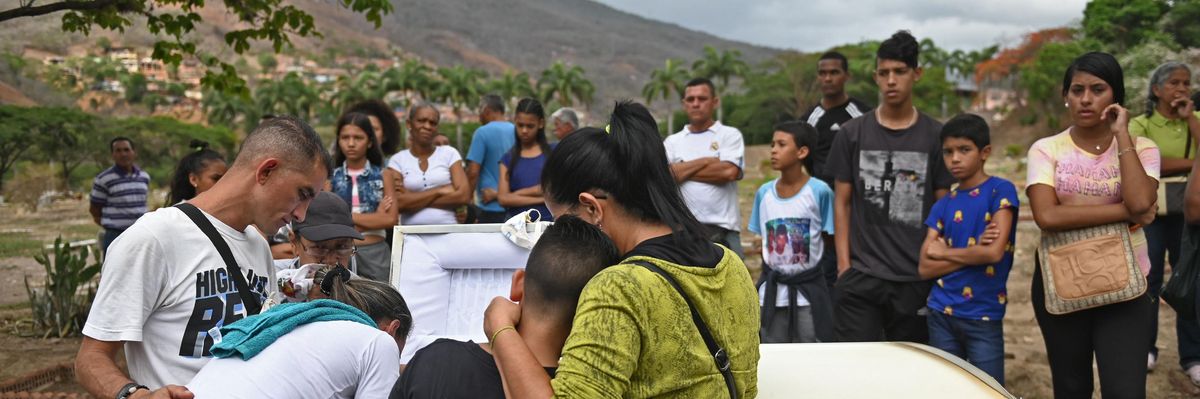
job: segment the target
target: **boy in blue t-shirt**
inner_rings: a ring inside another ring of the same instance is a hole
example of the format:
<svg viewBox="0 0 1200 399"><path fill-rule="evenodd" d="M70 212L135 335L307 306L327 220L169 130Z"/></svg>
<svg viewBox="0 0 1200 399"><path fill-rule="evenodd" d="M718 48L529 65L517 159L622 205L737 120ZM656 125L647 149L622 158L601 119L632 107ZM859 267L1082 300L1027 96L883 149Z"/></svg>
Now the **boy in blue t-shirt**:
<svg viewBox="0 0 1200 399"><path fill-rule="evenodd" d="M980 116L964 113L947 122L941 132L944 163L959 183L957 187L934 204L925 223L929 228L922 250L918 271L923 279L937 278L926 303L931 313L927 318L930 345L960 357L992 376L1000 383L1004 383L1004 363L1003 318L1007 301L1006 282L1012 265L1018 208L1017 191L1012 183L1002 178L988 176L982 169L991 151L988 125Z"/></svg>
<svg viewBox="0 0 1200 399"><path fill-rule="evenodd" d="M809 175L805 169L806 160L817 137L815 129L806 123L796 121L776 125L771 147L771 164L773 169L781 171L781 177L766 183L757 191L748 225L749 230L761 236L760 244L763 262L763 273L759 283L762 327L759 334L762 343L816 342L833 340L832 305L822 271L823 262L835 261L834 256L823 256L833 240L828 237L834 232L833 191L826 183Z"/></svg>

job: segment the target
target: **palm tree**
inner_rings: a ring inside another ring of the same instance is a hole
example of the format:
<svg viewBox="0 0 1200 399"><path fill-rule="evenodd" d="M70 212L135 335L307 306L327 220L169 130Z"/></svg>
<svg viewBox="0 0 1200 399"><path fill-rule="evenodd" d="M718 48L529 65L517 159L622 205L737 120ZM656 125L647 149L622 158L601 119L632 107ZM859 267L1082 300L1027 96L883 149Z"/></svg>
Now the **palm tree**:
<svg viewBox="0 0 1200 399"><path fill-rule="evenodd" d="M449 102L453 109L456 117L456 148L462 148L462 111L468 102L479 96L481 86L480 81L485 75L482 71L458 65L452 68L440 68L436 71L441 79L441 84L436 96L444 101Z"/></svg>
<svg viewBox="0 0 1200 399"><path fill-rule="evenodd" d="M673 132L673 113L671 105L675 99L680 98L683 92L683 86L688 78L688 73L683 67L682 62L672 59L666 59L663 69L652 70L650 81L642 88L642 94L649 106L655 98L660 98L667 102L668 117L667 128L668 133Z"/></svg>
<svg viewBox="0 0 1200 399"><path fill-rule="evenodd" d="M920 58L924 61L921 66L945 67L950 57L950 53L936 46L932 39L928 38L924 38L919 43L919 50Z"/></svg>
<svg viewBox="0 0 1200 399"><path fill-rule="evenodd" d="M396 91L400 91L404 92L404 108L410 106L408 94L415 93L421 96L423 100L428 101L428 88L433 79L431 68L417 60L408 60L402 66L390 68L382 76L382 85L387 92Z"/></svg>
<svg viewBox="0 0 1200 399"><path fill-rule="evenodd" d="M487 86L487 90L498 94L510 102L510 106L517 100L524 97L536 97L536 92L533 86L530 76L525 72L521 72L514 74L510 71L505 71L503 75L488 82Z"/></svg>
<svg viewBox="0 0 1200 399"><path fill-rule="evenodd" d="M722 98L727 87L731 77L744 77L749 70L749 66L742 60L740 50L728 50L718 53L716 49L710 46L705 46L703 57L692 64L693 73L697 76L718 80L717 93L712 93ZM717 107L718 120L723 118L723 107Z"/></svg>
<svg viewBox="0 0 1200 399"><path fill-rule="evenodd" d="M590 106L595 90L594 86L585 76L585 70L579 66L568 67L560 61L556 62L543 71L537 85L544 103L548 103L552 100L557 100L560 105L568 107L573 105L573 100L578 100L586 106Z"/></svg>
<svg viewBox="0 0 1200 399"><path fill-rule="evenodd" d="M209 125L232 127L240 117L249 124L250 121L257 121L258 117L249 95L227 92L219 90L206 90L203 95L201 103Z"/></svg>
<svg viewBox="0 0 1200 399"><path fill-rule="evenodd" d="M350 76L342 76L337 79L336 88L330 99L334 107L334 113L339 114L354 104L361 101L383 98L389 90L386 86L382 74L376 71L366 70Z"/></svg>
<svg viewBox="0 0 1200 399"><path fill-rule="evenodd" d="M270 113L292 115L311 123L311 119L313 115L313 110L321 100L319 92L298 74L294 72L288 74L281 80L270 80L262 82L255 92L254 98L257 109L263 114Z"/></svg>
<svg viewBox="0 0 1200 399"><path fill-rule="evenodd" d="M405 109L409 109L411 105L411 93L417 93L423 101L430 101L429 93L435 82L431 68L418 60L410 59L400 67L393 67L383 73L382 84L386 92L397 91L403 92L402 99L402 105ZM401 140L407 140L406 124L401 123Z"/></svg>

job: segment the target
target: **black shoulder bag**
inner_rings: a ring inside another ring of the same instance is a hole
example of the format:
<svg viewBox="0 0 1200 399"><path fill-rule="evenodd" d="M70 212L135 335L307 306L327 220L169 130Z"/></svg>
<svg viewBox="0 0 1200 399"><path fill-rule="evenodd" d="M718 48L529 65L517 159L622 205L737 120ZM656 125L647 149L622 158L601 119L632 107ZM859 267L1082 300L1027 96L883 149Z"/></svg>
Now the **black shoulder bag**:
<svg viewBox="0 0 1200 399"><path fill-rule="evenodd" d="M727 352L715 340L706 324L688 296L674 278L659 267L649 262L640 260L633 263L646 268L662 276L680 295L688 306L694 323L698 330L715 362L716 367L723 376L731 399L737 399L738 395L736 386Z"/></svg>
<svg viewBox="0 0 1200 399"><path fill-rule="evenodd" d="M260 314L261 308L260 300L250 290L244 275L240 272L240 268L236 262L230 249L225 241L219 234L211 223L198 208L191 204L184 202L175 206L186 214L209 239L226 264L227 272L233 280L248 315Z"/></svg>

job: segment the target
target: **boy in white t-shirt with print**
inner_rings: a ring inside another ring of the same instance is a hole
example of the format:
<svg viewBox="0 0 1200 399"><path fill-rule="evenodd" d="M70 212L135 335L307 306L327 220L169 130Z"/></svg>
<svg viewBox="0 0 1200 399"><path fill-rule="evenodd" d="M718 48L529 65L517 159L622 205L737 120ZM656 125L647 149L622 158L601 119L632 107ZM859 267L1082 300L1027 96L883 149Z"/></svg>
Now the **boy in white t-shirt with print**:
<svg viewBox="0 0 1200 399"><path fill-rule="evenodd" d="M763 185L757 190L748 226L749 230L761 236L761 250L763 262L763 274L758 284L762 312L761 343L821 342L833 340L832 303L819 264L834 260L825 256L827 245L831 245L834 230L833 193L829 185L806 172L809 151L816 139L816 130L805 122L785 122L776 126L771 146L771 167L781 172L781 177Z"/></svg>

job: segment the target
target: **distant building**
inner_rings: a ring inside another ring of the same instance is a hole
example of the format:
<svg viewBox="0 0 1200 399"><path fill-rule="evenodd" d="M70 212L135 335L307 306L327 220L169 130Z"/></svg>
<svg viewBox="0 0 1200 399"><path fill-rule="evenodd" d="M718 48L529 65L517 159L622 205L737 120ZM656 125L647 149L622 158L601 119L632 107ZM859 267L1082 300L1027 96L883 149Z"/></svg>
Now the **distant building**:
<svg viewBox="0 0 1200 399"><path fill-rule="evenodd" d="M181 83L190 88L195 88L200 87L201 79L204 75L204 71L198 61L194 60L185 60L179 64L177 71L176 80Z"/></svg>
<svg viewBox="0 0 1200 399"><path fill-rule="evenodd" d="M44 65L61 65L66 63L66 58L62 55L48 51L26 46L22 49L21 58L33 60L40 62Z"/></svg>
<svg viewBox="0 0 1200 399"><path fill-rule="evenodd" d="M161 61L148 57L144 57L140 60L139 65L140 73L146 76L149 81L166 82L170 80L167 70Z"/></svg>
<svg viewBox="0 0 1200 399"><path fill-rule="evenodd" d="M1009 111L1025 105L1023 99L1016 88L1016 75L1010 75L1000 79L986 80L980 83L979 99L975 107L976 109L986 111Z"/></svg>
<svg viewBox="0 0 1200 399"><path fill-rule="evenodd" d="M112 60L120 64L123 69L131 73L137 73L140 69L140 59L135 49L128 47L114 47L107 50L106 55Z"/></svg>

